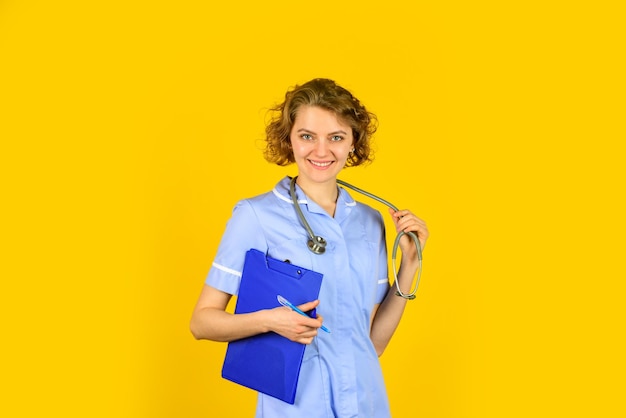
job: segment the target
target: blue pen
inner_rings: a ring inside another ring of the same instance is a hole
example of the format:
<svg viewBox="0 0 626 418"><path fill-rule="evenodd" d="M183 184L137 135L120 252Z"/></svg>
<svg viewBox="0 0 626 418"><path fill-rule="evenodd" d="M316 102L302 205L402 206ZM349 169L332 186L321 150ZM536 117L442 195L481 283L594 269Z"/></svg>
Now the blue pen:
<svg viewBox="0 0 626 418"><path fill-rule="evenodd" d="M280 304L287 307L304 316L311 317L299 309L294 305L282 296L281 295L277 295L277 299ZM322 324L321 329L326 332L330 334L330 330L323 325Z"/></svg>

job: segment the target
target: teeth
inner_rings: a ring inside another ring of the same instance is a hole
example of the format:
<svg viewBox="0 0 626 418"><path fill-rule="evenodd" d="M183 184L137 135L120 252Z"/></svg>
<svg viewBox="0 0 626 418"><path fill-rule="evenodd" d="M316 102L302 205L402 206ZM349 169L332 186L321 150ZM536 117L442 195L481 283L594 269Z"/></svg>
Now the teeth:
<svg viewBox="0 0 626 418"><path fill-rule="evenodd" d="M318 166L319 167L324 167L328 166L333 162L323 162L323 163L310 160L310 162L314 165Z"/></svg>

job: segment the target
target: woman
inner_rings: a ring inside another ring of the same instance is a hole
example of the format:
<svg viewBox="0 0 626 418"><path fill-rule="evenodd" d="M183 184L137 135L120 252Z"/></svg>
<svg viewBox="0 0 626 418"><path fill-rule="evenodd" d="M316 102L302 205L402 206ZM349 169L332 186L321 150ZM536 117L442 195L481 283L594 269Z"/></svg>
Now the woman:
<svg viewBox="0 0 626 418"><path fill-rule="evenodd" d="M281 165L296 164L298 169L295 185L297 200L312 230L325 238L327 245L324 254L316 255L307 248L308 233L298 219L290 193L290 177L283 178L271 192L239 202L234 209L191 320L191 329L195 338L226 342L271 331L306 346L294 405L260 393L257 406L257 417L386 417L390 415L386 391L378 358L387 346L402 316L407 300L397 295L395 287L389 286L384 222L379 212L354 200L337 182L337 176L344 167L357 166L371 160L370 139L376 128L376 119L350 92L328 79L314 79L287 92L284 102L274 109L276 116L266 128L266 160ZM302 311L317 310L317 318L306 317L283 307L246 314L229 314L225 310L231 296L237 294L245 253L251 247L264 252L271 257L290 260L293 264L323 273L323 279L319 299L299 306ZM404 235L399 243L403 256L397 279L403 293L409 292L419 265L418 255L414 243ZM409 210L389 210L397 231L415 232L423 249L428 236L426 224ZM318 332L323 322L333 333Z"/></svg>

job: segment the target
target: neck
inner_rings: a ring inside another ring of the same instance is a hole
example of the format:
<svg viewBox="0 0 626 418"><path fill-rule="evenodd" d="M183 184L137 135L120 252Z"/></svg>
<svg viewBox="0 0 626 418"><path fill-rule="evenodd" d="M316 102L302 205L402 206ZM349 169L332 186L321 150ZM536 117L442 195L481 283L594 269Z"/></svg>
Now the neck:
<svg viewBox="0 0 626 418"><path fill-rule="evenodd" d="M335 179L322 183L308 182L300 177L296 178L296 184L304 191L308 198L312 200L323 208L333 217L338 196L338 187Z"/></svg>

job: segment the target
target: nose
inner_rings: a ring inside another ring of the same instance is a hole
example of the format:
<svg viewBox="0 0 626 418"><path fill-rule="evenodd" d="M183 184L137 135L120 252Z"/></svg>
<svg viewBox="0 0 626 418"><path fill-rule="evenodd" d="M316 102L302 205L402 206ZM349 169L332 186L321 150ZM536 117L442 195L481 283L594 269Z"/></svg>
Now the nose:
<svg viewBox="0 0 626 418"><path fill-rule="evenodd" d="M328 154L329 148L329 142L324 139L320 139L322 140L317 141L315 145L315 151L316 155L321 156L325 156Z"/></svg>

